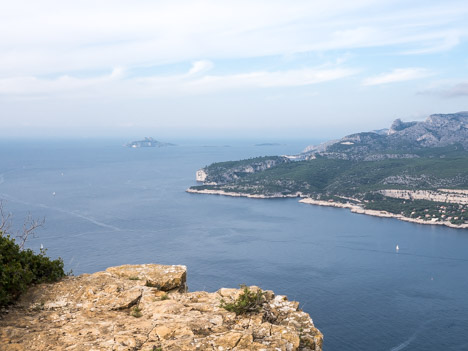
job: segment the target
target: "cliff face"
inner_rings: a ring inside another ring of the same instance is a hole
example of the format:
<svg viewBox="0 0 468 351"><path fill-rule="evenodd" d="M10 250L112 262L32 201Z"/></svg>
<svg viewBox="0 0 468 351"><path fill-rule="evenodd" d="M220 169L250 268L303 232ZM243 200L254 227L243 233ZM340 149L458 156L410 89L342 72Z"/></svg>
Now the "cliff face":
<svg viewBox="0 0 468 351"><path fill-rule="evenodd" d="M196 172L196 181L200 182L204 182L206 180L207 176L206 172L202 169L201 169Z"/></svg>
<svg viewBox="0 0 468 351"><path fill-rule="evenodd" d="M291 162L288 158L280 156L274 156L270 157L260 157L253 159L243 161L236 164L233 168L233 162L226 162L216 163L197 171L196 174L196 180L203 182L207 185L225 184L239 179L251 174L264 171L278 165Z"/></svg>
<svg viewBox="0 0 468 351"><path fill-rule="evenodd" d="M242 292L238 289L221 289L215 293L199 292L186 292L186 268L182 266L140 265L112 267L103 272L67 278L58 283L41 285L33 288L14 306L7 313L0 315L0 350L165 350L311 350L320 351L322 346L322 334L315 328L309 315L299 310L297 302L289 302L285 296L276 296L270 291L265 292L265 299L260 311L238 316L220 307L220 299L232 303Z"/></svg>
<svg viewBox="0 0 468 351"><path fill-rule="evenodd" d="M458 143L462 145L466 150L468 147L468 112L461 112L452 114L434 114L430 116L423 122L409 122L405 123L398 119L392 125L388 133L389 137L415 142L424 147L441 147Z"/></svg>
<svg viewBox="0 0 468 351"><path fill-rule="evenodd" d="M408 200L426 200L430 201L450 203L468 205L468 196L467 192L463 190L453 189L448 189L448 191L444 191L442 188L436 191L430 190L410 190L388 189L384 189L377 192L385 196L390 197Z"/></svg>

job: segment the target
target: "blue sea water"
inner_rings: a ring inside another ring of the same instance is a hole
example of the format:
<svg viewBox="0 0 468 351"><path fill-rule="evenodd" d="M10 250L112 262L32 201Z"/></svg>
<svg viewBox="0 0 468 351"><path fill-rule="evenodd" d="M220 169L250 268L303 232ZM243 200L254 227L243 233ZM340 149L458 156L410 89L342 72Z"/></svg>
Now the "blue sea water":
<svg viewBox="0 0 468 351"><path fill-rule="evenodd" d="M52 257L63 257L67 270L72 268L75 274L95 272L114 265L144 263L183 264L188 266L188 289L215 291L221 287L235 287L239 284L257 285L301 302L301 307L312 316L316 325L325 335L324 350L468 350L468 231L402 222L397 220L353 214L347 210L299 204L296 199L277 199L265 200L191 194L184 190L195 183L195 170L214 162L257 156L298 153L309 141L292 141L273 146L253 146L263 141L178 141L176 147L132 149L123 147L121 140L93 140L63 141L0 141L0 194L6 210L13 213L16 227L29 212L35 218L46 217L45 226L27 244L37 251L42 243ZM397 243L401 250L395 252Z"/></svg>

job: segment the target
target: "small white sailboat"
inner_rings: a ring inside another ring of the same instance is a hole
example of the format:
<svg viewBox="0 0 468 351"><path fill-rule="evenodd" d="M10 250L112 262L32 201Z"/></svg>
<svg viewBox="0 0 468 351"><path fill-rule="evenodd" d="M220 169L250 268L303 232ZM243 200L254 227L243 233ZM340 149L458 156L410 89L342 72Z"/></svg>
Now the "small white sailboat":
<svg viewBox="0 0 468 351"><path fill-rule="evenodd" d="M55 197L56 196L56 192L54 192L51 194Z"/></svg>
<svg viewBox="0 0 468 351"><path fill-rule="evenodd" d="M397 243L396 248L396 252L399 252L399 247Z"/></svg>

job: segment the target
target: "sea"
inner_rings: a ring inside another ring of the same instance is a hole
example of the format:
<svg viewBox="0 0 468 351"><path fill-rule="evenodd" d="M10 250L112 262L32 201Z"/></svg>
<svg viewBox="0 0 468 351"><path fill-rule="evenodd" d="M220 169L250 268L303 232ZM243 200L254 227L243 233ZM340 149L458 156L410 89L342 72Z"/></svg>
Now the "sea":
<svg viewBox="0 0 468 351"><path fill-rule="evenodd" d="M96 272L117 265L150 263L187 265L188 269L188 286L190 291L203 290L213 292L222 287L237 287L241 284L255 285L300 302L300 308L309 313L324 336L324 351L355 350L468 350L468 231L355 214L346 209L322 207L298 203L298 199L251 199L186 193L185 189L196 184L195 171L214 162L269 155L296 154L314 140L282 140L272 145L260 145L267 140L166 140L178 146L155 148L127 148L122 145L131 140L109 139L83 139L79 140L0 140L0 195L5 213L12 213L13 231L20 230L26 217L46 220L26 244L37 252L42 244L50 256L63 258L66 269L76 274Z"/></svg>

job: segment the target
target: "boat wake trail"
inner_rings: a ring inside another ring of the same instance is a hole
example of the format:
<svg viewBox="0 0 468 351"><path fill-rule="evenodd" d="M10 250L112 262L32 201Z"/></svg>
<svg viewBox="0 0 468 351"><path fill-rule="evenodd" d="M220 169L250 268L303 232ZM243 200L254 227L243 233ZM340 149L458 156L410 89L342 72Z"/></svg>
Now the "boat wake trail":
<svg viewBox="0 0 468 351"><path fill-rule="evenodd" d="M430 323L434 321L435 321L435 319L431 319L421 324L413 334L405 341L399 345L395 347L394 347L389 351L399 351L404 349L412 343L416 338L419 333Z"/></svg>
<svg viewBox="0 0 468 351"><path fill-rule="evenodd" d="M82 219L83 219L96 225L103 228L110 229L114 231L121 231L122 229L99 221L91 217L86 216L75 212L43 204L37 204L31 203L16 199L6 194L0 194L1 197L10 201L18 203L29 206L32 206L44 208L63 213Z"/></svg>
<svg viewBox="0 0 468 351"><path fill-rule="evenodd" d="M98 221L93 218L84 215L71 211L64 210L62 209L49 206L42 204L38 204L39 207L45 208L53 210L67 214L83 219L92 223L98 226L116 231L120 231L121 229L117 227Z"/></svg>
<svg viewBox="0 0 468 351"><path fill-rule="evenodd" d="M415 339L417 334L413 334L410 338L403 343L391 349L391 351L398 351L402 350L407 347L407 346L411 344L411 342Z"/></svg>

